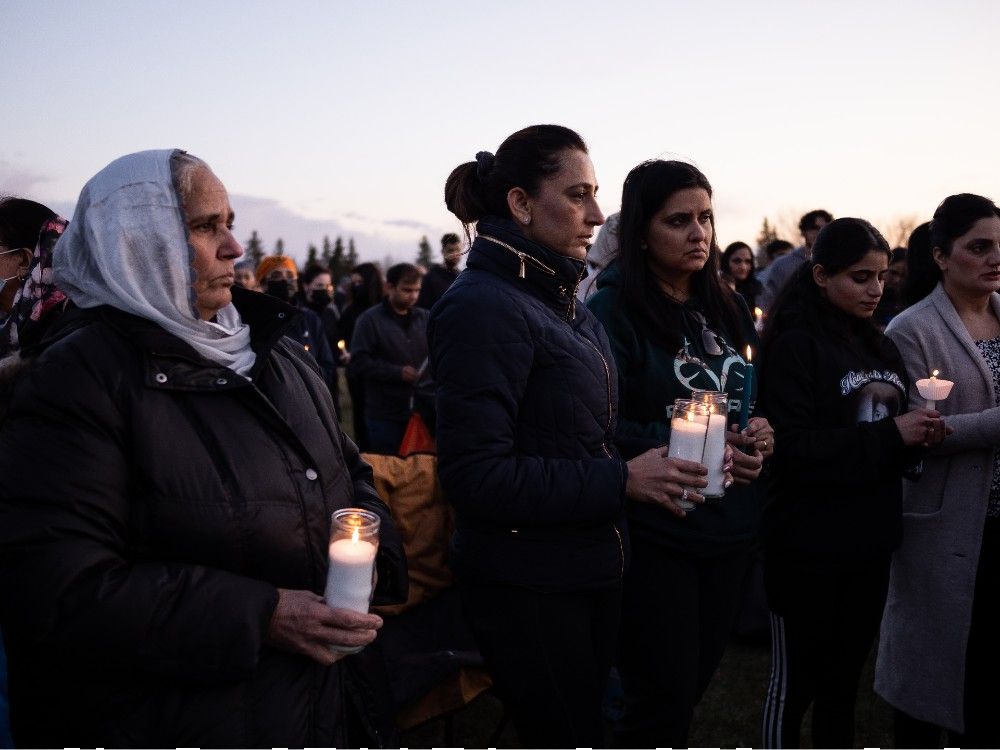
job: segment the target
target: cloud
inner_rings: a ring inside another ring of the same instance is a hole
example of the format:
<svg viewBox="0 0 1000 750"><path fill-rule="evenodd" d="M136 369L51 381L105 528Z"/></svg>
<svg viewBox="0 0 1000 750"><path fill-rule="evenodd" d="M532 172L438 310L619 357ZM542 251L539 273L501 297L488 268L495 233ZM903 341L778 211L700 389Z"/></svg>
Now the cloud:
<svg viewBox="0 0 1000 750"><path fill-rule="evenodd" d="M46 176L18 166L6 160L0 159L0 195L28 196L39 193L38 187L52 181Z"/></svg>
<svg viewBox="0 0 1000 750"><path fill-rule="evenodd" d="M391 258L393 262L414 261L418 252L418 243L423 235L431 236L449 231L447 227L438 227L413 219L401 219L381 220L351 212L323 218L305 217L274 199L240 194L231 194L230 198L236 217L236 237L245 245L254 230L259 234L266 252L273 252L278 238L282 239L286 254L304 263L310 243L321 249L324 237L329 237L332 244L339 235L346 245L352 237L361 260L384 263ZM72 217L74 202L53 201L46 204L63 216Z"/></svg>

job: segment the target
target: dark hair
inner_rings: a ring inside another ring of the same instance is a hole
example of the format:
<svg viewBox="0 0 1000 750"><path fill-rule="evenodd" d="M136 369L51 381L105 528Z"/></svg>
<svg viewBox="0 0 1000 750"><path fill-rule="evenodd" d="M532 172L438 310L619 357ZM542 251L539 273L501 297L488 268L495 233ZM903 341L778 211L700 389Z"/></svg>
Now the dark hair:
<svg viewBox="0 0 1000 750"><path fill-rule="evenodd" d="M922 249L916 256L911 249L907 270L908 280L905 293L908 303L912 304L928 295L942 278L941 270L933 260L933 250L938 249L945 257L951 254L954 241L969 231L977 221L995 216L1000 217L1000 209L988 198L974 194L965 193L949 196L937 207L929 226L925 258ZM910 237L912 243L920 227Z"/></svg>
<svg viewBox="0 0 1000 750"><path fill-rule="evenodd" d="M313 282L320 274L328 274L332 275L331 269L327 266L317 263L310 263L305 269L299 278L300 285L300 289Z"/></svg>
<svg viewBox="0 0 1000 750"><path fill-rule="evenodd" d="M701 188L711 197L713 189L704 174L691 164L677 161L650 160L642 163L631 170L624 182L619 225L619 263L622 277L621 298L626 308L632 312L644 334L664 348L673 349L683 344L682 307L663 292L649 266L649 252L642 246L651 219L674 193L684 189ZM691 276L691 293L702 305L708 324L724 335L737 350L745 345L734 293L721 280L719 274L720 254L715 235L715 216L711 220L713 231L708 260L702 269Z"/></svg>
<svg viewBox="0 0 1000 750"><path fill-rule="evenodd" d="M399 263L389 268L386 274L386 283L395 286L401 283L412 283L421 279L422 275L420 271L415 265L408 263Z"/></svg>
<svg viewBox="0 0 1000 750"><path fill-rule="evenodd" d="M14 197L0 198L0 243L10 249L27 248L33 252L38 242L42 226L47 221L56 217L55 213L44 205L31 200Z"/></svg>
<svg viewBox="0 0 1000 750"><path fill-rule="evenodd" d="M724 273L731 274L729 263L731 257L738 251L745 248L750 253L751 267L750 272L752 276L756 266L753 250L747 243L741 241L737 241L728 245L725 249L722 254L721 266Z"/></svg>
<svg viewBox="0 0 1000 750"><path fill-rule="evenodd" d="M351 290L351 304L360 312L381 301L384 295L382 271L377 264L367 262L358 265L352 269L351 274L359 274L363 280L359 288L352 285Z"/></svg>
<svg viewBox="0 0 1000 750"><path fill-rule="evenodd" d="M461 164L452 171L445 184L445 201L447 208L462 222L468 237L469 226L485 216L512 218L506 197L511 189L519 186L529 195L536 194L542 180L558 173L561 167L560 153L568 149L575 149L588 153L586 144L577 133L565 127L554 125L534 125L513 133L498 148L495 156L487 152L478 152L476 160Z"/></svg>
<svg viewBox="0 0 1000 750"><path fill-rule="evenodd" d="M831 318L838 317L832 305L825 299L814 279L813 270L814 266L822 266L828 276L837 275L861 260L872 251L884 252L888 261L891 257L891 251L887 242L875 227L865 220L857 218L842 218L830 222L821 229L812 248L811 261L802 264L785 286L770 309L762 338L762 361L766 358L775 339L785 330L802 325L818 330L829 325ZM880 353L881 333L872 321L858 321L861 344Z"/></svg>
<svg viewBox="0 0 1000 750"><path fill-rule="evenodd" d="M794 245L790 242L780 239L774 239L765 245L764 249L770 261L774 259L775 254L781 251L787 251L789 252L795 249Z"/></svg>
<svg viewBox="0 0 1000 750"><path fill-rule="evenodd" d="M931 222L925 222L914 229L908 239L906 257L907 271L902 293L904 305L910 306L921 300L933 289L940 277L940 272L933 258L931 242Z"/></svg>
<svg viewBox="0 0 1000 750"><path fill-rule="evenodd" d="M442 248L448 245L460 242L460 239L458 235L454 233L445 233L441 238L441 244Z"/></svg>
<svg viewBox="0 0 1000 750"><path fill-rule="evenodd" d="M822 218L827 225L833 221L833 217L828 211L821 209L816 209L804 214L801 218L798 225L799 230L803 233L808 230L815 229L815 223L817 219Z"/></svg>

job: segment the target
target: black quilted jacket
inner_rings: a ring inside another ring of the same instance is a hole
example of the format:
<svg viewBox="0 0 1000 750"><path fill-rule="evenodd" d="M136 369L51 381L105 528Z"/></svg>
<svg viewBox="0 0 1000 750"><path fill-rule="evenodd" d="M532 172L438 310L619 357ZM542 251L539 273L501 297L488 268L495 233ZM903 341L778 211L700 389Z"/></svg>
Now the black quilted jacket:
<svg viewBox="0 0 1000 750"><path fill-rule="evenodd" d="M445 494L457 511L452 564L461 580L519 585L539 590L562 591L594 589L619 583L628 555L622 513L627 470L613 444L618 391L614 364L605 332L589 310L576 304L574 295L584 264L527 241L511 222L483 219L464 271L434 308L428 333L437 392L439 473Z"/></svg>
<svg viewBox="0 0 1000 750"><path fill-rule="evenodd" d="M335 508L359 504L382 515L383 531L379 573L381 590L405 597L405 571L398 535L371 484L371 469L338 429L330 394L309 355L282 334L295 310L258 293L233 291L258 357L252 381L200 358L183 342L145 320L108 308L66 312L50 335L55 337L17 384L0 438L0 616L9 655L11 715L17 746L249 747L344 746L339 720L342 697L340 664L327 669L304 657L274 650L263 643L280 587L324 592L330 516Z"/></svg>

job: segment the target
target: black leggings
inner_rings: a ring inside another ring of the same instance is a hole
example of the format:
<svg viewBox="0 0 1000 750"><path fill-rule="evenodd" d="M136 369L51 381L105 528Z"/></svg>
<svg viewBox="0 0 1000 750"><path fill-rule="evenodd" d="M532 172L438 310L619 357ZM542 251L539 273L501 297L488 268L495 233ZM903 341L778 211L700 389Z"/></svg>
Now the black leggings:
<svg viewBox="0 0 1000 750"><path fill-rule="evenodd" d="M812 703L812 747L854 747L854 714L859 678L877 635L888 587L889 558L850 571L818 572L792 562L765 563L765 574L772 624L772 649L771 674L764 705L762 724L762 747L767 748L800 747L801 722Z"/></svg>
<svg viewBox="0 0 1000 750"><path fill-rule="evenodd" d="M621 596L619 588L575 593L540 593L512 586L489 585L461 587L462 604L498 695L506 705L523 747L603 747L605 743L601 703L613 659L618 630Z"/></svg>
<svg viewBox="0 0 1000 750"><path fill-rule="evenodd" d="M624 714L615 731L615 745L622 747L687 747L689 730L694 710L717 668L730 637L743 598L750 558L749 549L700 559L633 536L631 565L626 575L618 665L625 697Z"/></svg>

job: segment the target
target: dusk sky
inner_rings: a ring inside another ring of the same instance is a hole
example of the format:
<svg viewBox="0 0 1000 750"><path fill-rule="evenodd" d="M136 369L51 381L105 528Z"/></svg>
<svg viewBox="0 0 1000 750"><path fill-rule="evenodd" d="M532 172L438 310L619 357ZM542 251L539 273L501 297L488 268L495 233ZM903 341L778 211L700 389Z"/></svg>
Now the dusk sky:
<svg viewBox="0 0 1000 750"><path fill-rule="evenodd" d="M765 215L781 223L813 207L867 218L883 228L898 218L928 219L942 197L967 190L1000 199L999 1L981 0L898 2L521 2L166 2L3 0L0 6L3 58L0 85L6 107L0 141L0 193L15 193L69 212L84 182L112 159L131 151L178 146L207 160L232 194L241 240L256 228L268 246L283 236L288 252L302 259L308 242L339 234L355 236L362 258L412 260L420 237L459 229L443 204L443 183L452 168L526 125L551 121L577 129L589 143L605 211L618 210L622 179L632 166L653 156L684 158L700 166L714 185L719 241L753 240Z"/></svg>

